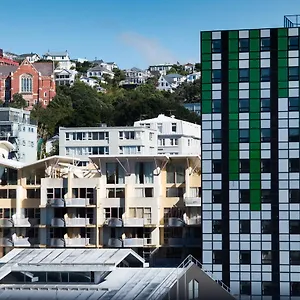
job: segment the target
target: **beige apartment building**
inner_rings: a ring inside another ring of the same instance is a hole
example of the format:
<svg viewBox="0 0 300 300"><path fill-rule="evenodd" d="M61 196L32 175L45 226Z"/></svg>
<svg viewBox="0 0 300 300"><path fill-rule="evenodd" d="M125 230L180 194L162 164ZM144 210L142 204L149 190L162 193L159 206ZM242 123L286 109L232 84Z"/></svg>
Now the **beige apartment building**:
<svg viewBox="0 0 300 300"><path fill-rule="evenodd" d="M176 264L189 254L200 257L201 253L201 196L200 157L193 155L188 156L146 155L90 155L90 164L84 167L80 166L79 160L69 157L54 156L29 164L25 164L4 158L0 160L0 242L1 256L15 247L56 248L131 248L152 264Z"/></svg>

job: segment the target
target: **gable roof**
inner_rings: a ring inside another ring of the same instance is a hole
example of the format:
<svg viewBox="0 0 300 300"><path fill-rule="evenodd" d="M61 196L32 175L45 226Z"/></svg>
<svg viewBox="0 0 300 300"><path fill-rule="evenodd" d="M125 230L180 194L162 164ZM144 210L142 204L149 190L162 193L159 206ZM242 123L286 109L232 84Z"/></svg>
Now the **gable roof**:
<svg viewBox="0 0 300 300"><path fill-rule="evenodd" d="M0 65L0 76L4 76L7 77L11 72L15 72L17 70L19 66L9 65Z"/></svg>
<svg viewBox="0 0 300 300"><path fill-rule="evenodd" d="M93 67L89 69L88 68L88 72L95 71L103 71L108 73L112 73L111 71L104 67L100 65Z"/></svg>
<svg viewBox="0 0 300 300"><path fill-rule="evenodd" d="M49 76L53 75L54 70L54 66L52 62L36 62L32 64L38 72L40 72L42 76Z"/></svg>
<svg viewBox="0 0 300 300"><path fill-rule="evenodd" d="M66 51L62 52L48 52L43 55L46 56L50 56L54 57L59 56L64 56L68 55L68 52Z"/></svg>
<svg viewBox="0 0 300 300"><path fill-rule="evenodd" d="M35 55L40 56L36 53L23 53L25 54L20 54L18 57L22 58L25 57L23 58L28 57L30 56L30 57Z"/></svg>
<svg viewBox="0 0 300 300"><path fill-rule="evenodd" d="M169 74L167 75L163 75L163 78L170 84L174 82L174 79L180 79L184 76L177 74Z"/></svg>

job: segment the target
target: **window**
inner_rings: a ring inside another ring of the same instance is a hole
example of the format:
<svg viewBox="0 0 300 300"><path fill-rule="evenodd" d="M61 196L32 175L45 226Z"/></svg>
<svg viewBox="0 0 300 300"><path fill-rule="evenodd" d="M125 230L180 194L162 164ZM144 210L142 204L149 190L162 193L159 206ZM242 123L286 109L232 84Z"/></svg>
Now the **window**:
<svg viewBox="0 0 300 300"><path fill-rule="evenodd" d="M109 188L106 190L107 194L107 198L125 198L125 189L123 188Z"/></svg>
<svg viewBox="0 0 300 300"><path fill-rule="evenodd" d="M263 189L265 190L261 190L261 202L264 203L271 203L272 198L271 197L271 190Z"/></svg>
<svg viewBox="0 0 300 300"><path fill-rule="evenodd" d="M184 193L184 189L182 188L171 187L166 189L166 197L178 197L182 198Z"/></svg>
<svg viewBox="0 0 300 300"><path fill-rule="evenodd" d="M158 132L161 133L162 133L162 123L158 123L157 126Z"/></svg>
<svg viewBox="0 0 300 300"><path fill-rule="evenodd" d="M270 173L271 171L271 160L269 159L261 159L261 172L264 173Z"/></svg>
<svg viewBox="0 0 300 300"><path fill-rule="evenodd" d="M177 164L168 164L167 167L167 183L170 184L174 183L179 184L181 184L185 182L185 167L181 165Z"/></svg>
<svg viewBox="0 0 300 300"><path fill-rule="evenodd" d="M288 40L288 49L291 50L299 50L299 37L297 36L291 36L293 37L289 37Z"/></svg>
<svg viewBox="0 0 300 300"><path fill-rule="evenodd" d="M271 106L271 102L269 98L262 98L261 101L261 112L270 112Z"/></svg>
<svg viewBox="0 0 300 300"><path fill-rule="evenodd" d="M289 142L300 142L299 128L289 128L288 131L288 138Z"/></svg>
<svg viewBox="0 0 300 300"><path fill-rule="evenodd" d="M300 296L300 282L290 282L290 296Z"/></svg>
<svg viewBox="0 0 300 300"><path fill-rule="evenodd" d="M239 82L249 82L249 69L239 69Z"/></svg>
<svg viewBox="0 0 300 300"><path fill-rule="evenodd" d="M239 142L242 143L249 143L249 129L240 129L239 132Z"/></svg>
<svg viewBox="0 0 300 300"><path fill-rule="evenodd" d="M249 107L250 109L249 105L250 103L249 99L239 99L239 112L249 112Z"/></svg>
<svg viewBox="0 0 300 300"><path fill-rule="evenodd" d="M28 74L26 74L21 76L21 93L32 93L32 76Z"/></svg>
<svg viewBox="0 0 300 300"><path fill-rule="evenodd" d="M107 184L124 184L125 182L125 173L123 168L122 167L119 163L107 163L106 166L106 176Z"/></svg>
<svg viewBox="0 0 300 300"><path fill-rule="evenodd" d="M271 220L262 220L261 223L262 234L271 234L272 232L272 224Z"/></svg>
<svg viewBox="0 0 300 300"><path fill-rule="evenodd" d="M215 143L221 143L222 141L222 130L220 129L216 129L212 130L212 142Z"/></svg>
<svg viewBox="0 0 300 300"><path fill-rule="evenodd" d="M261 68L261 81L264 82L270 81L270 75L271 71L270 73L270 68Z"/></svg>
<svg viewBox="0 0 300 300"><path fill-rule="evenodd" d="M270 251L262 251L262 264L268 264L268 265L272 264L272 252Z"/></svg>
<svg viewBox="0 0 300 300"><path fill-rule="evenodd" d="M239 199L240 203L250 203L250 190L240 190L239 195Z"/></svg>
<svg viewBox="0 0 300 300"><path fill-rule="evenodd" d="M247 38L241 38L243 39L239 39L239 52L249 52L249 39Z"/></svg>
<svg viewBox="0 0 300 300"><path fill-rule="evenodd" d="M240 230L240 234L250 234L250 220L240 220L239 222Z"/></svg>
<svg viewBox="0 0 300 300"><path fill-rule="evenodd" d="M212 202L215 203L220 203L218 204L222 203L222 191L220 190L213 190L212 193Z"/></svg>
<svg viewBox="0 0 300 300"><path fill-rule="evenodd" d="M289 67L288 69L288 73L289 81L299 81L299 67Z"/></svg>
<svg viewBox="0 0 300 300"><path fill-rule="evenodd" d="M300 221L298 220L290 220L289 223L289 233L292 234L300 234Z"/></svg>
<svg viewBox="0 0 300 300"><path fill-rule="evenodd" d="M213 173L222 173L222 160L213 160L212 163L212 167L213 167L212 169Z"/></svg>
<svg viewBox="0 0 300 300"><path fill-rule="evenodd" d="M190 300L195 299L199 299L199 283L195 280L193 280L189 282L188 289L188 299Z"/></svg>
<svg viewBox="0 0 300 300"><path fill-rule="evenodd" d="M221 53L221 41L220 39L218 40L212 40L212 53Z"/></svg>
<svg viewBox="0 0 300 300"><path fill-rule="evenodd" d="M222 264L222 250L213 250L213 264Z"/></svg>
<svg viewBox="0 0 300 300"><path fill-rule="evenodd" d="M240 264L251 264L251 251L249 250L241 250L240 253Z"/></svg>
<svg viewBox="0 0 300 300"><path fill-rule="evenodd" d="M139 184L153 184L153 174L154 166L152 162L137 162L135 165L135 171L136 183Z"/></svg>
<svg viewBox="0 0 300 300"><path fill-rule="evenodd" d="M262 282L262 295L267 296L272 296L274 292L273 282L272 284L272 282L268 282L264 281L266 282Z"/></svg>
<svg viewBox="0 0 300 300"><path fill-rule="evenodd" d="M299 97L290 97L289 100L289 111L299 111Z"/></svg>
<svg viewBox="0 0 300 300"><path fill-rule="evenodd" d="M221 113L221 100L219 99L212 99L212 112L215 113Z"/></svg>
<svg viewBox="0 0 300 300"><path fill-rule="evenodd" d="M290 189L289 192L289 202L292 203L299 203L300 201L300 190L298 189Z"/></svg>
<svg viewBox="0 0 300 300"><path fill-rule="evenodd" d="M176 132L177 130L177 124L176 123L172 123L172 132Z"/></svg>
<svg viewBox="0 0 300 300"><path fill-rule="evenodd" d="M300 265L300 251L290 251L290 265Z"/></svg>
<svg viewBox="0 0 300 300"><path fill-rule="evenodd" d="M135 132L133 131L120 131L119 134L119 139L135 139Z"/></svg>
<svg viewBox="0 0 300 300"><path fill-rule="evenodd" d="M249 295L249 297L252 293L251 292L251 282L249 281L241 281L240 284L240 294L243 295Z"/></svg>
<svg viewBox="0 0 300 300"><path fill-rule="evenodd" d="M299 158L293 158L289 159L289 172L299 172L300 170Z"/></svg>
<svg viewBox="0 0 300 300"><path fill-rule="evenodd" d="M216 234L222 234L222 220L213 220L212 229L213 233Z"/></svg>
<svg viewBox="0 0 300 300"><path fill-rule="evenodd" d="M221 74L221 70L212 70L212 82L215 83L221 83L222 79Z"/></svg>
<svg viewBox="0 0 300 300"><path fill-rule="evenodd" d="M250 171L250 160L248 159L241 159L240 162L240 173L249 173Z"/></svg>
<svg viewBox="0 0 300 300"><path fill-rule="evenodd" d="M262 130L261 128L261 142L270 142L271 140L271 130L267 128L263 128Z"/></svg>
<svg viewBox="0 0 300 300"><path fill-rule="evenodd" d="M261 51L270 51L270 46L271 46L270 42L270 38L268 37L264 37L266 38L261 38Z"/></svg>

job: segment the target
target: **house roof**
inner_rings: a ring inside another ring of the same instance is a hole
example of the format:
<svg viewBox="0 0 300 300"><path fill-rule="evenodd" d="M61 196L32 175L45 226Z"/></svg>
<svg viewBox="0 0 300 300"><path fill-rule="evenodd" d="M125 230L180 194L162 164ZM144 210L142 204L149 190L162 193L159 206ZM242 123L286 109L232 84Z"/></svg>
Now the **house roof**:
<svg viewBox="0 0 300 300"><path fill-rule="evenodd" d="M18 66L10 65L0 65L0 76L4 76L7 77L11 72L15 72L17 70Z"/></svg>
<svg viewBox="0 0 300 300"><path fill-rule="evenodd" d="M68 52L66 51L62 52L48 52L43 55L46 56L50 56L54 57L59 56L64 56L68 55Z"/></svg>
<svg viewBox="0 0 300 300"><path fill-rule="evenodd" d="M183 77L182 75L176 74L169 74L167 75L163 75L163 78L170 84L172 84L174 81L174 79L179 79Z"/></svg>
<svg viewBox="0 0 300 300"><path fill-rule="evenodd" d="M104 67L100 65L93 67L89 69L88 68L88 72L95 71L103 71L108 73L112 73L111 71Z"/></svg>
<svg viewBox="0 0 300 300"><path fill-rule="evenodd" d="M25 59L25 57L37 55L38 57L38 54L36 53L23 53L25 54L20 54L19 57L22 58L24 57Z"/></svg>
<svg viewBox="0 0 300 300"><path fill-rule="evenodd" d="M134 67L129 70L131 71L138 72L142 72L144 71L136 67Z"/></svg>
<svg viewBox="0 0 300 300"><path fill-rule="evenodd" d="M49 76L53 75L54 70L54 66L52 62L36 62L32 64L37 71L41 73L42 76Z"/></svg>

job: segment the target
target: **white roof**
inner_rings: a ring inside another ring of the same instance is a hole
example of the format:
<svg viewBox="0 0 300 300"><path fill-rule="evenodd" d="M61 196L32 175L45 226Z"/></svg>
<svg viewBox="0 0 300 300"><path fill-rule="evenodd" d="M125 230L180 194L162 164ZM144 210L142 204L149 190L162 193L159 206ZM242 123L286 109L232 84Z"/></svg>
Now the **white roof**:
<svg viewBox="0 0 300 300"><path fill-rule="evenodd" d="M157 117L149 119L141 120L134 123L146 123L155 122L159 123L168 122L181 121L183 120L175 119L175 117L170 117L166 116L163 114L159 114Z"/></svg>

